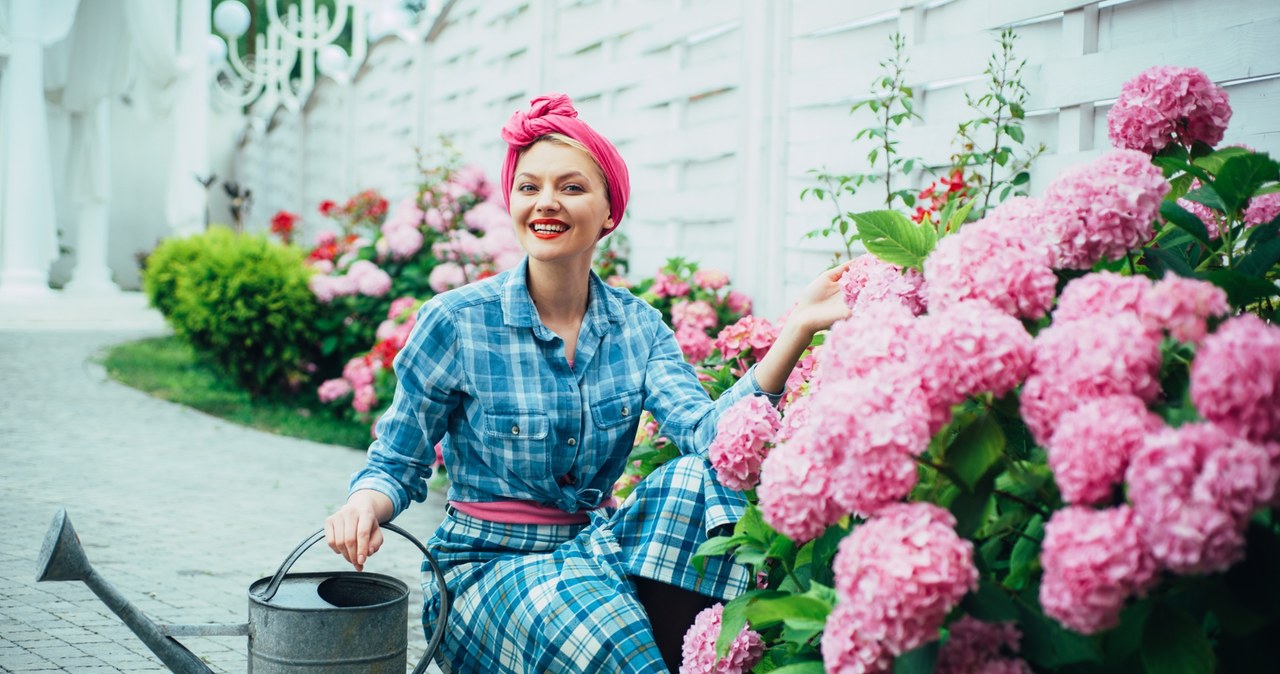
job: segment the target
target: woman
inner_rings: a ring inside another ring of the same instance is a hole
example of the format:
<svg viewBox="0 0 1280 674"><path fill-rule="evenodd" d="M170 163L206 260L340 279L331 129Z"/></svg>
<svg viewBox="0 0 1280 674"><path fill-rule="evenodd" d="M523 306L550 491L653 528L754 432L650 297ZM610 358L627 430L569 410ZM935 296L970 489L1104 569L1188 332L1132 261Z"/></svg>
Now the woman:
<svg viewBox="0 0 1280 674"><path fill-rule="evenodd" d="M746 501L717 483L706 458L720 413L745 395L766 395L776 402L797 359L817 331L848 315L837 282L842 269L829 270L807 287L768 354L716 402L710 400L658 312L631 294L605 285L590 269L597 241L621 224L629 192L628 170L612 144L581 121L566 95L537 97L527 111L516 112L501 132L509 147L502 173L505 198L526 258L511 271L437 296L423 306L413 334L394 364L399 383L392 405L379 422L366 467L352 478L349 500L324 523L329 546L359 569L383 541L379 527L414 501L423 501L438 440L451 480L447 516L430 543L454 599L448 632L437 660L447 672L658 672L679 667L682 635L709 602L730 599L747 588L747 572L728 558L710 559L701 575L691 564L693 553L717 528L735 523ZM610 491L626 463L642 410L648 410L685 455L668 463L640 484L625 504L615 504ZM428 578L423 621L432 625L439 604Z"/></svg>

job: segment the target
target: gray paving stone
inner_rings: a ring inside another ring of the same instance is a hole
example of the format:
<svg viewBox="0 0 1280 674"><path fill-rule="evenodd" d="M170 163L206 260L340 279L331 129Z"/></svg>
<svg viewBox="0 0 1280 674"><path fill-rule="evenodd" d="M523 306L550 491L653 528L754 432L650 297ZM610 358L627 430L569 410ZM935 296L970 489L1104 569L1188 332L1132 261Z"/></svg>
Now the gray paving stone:
<svg viewBox="0 0 1280 674"><path fill-rule="evenodd" d="M0 320L0 379L11 392L0 404L0 515L9 527L0 557L0 672L166 672L148 648L81 582L35 582L36 563L48 524L59 507L66 507L94 569L151 619L175 624L246 622L248 585L271 574L298 543L322 526L324 517L344 501L347 478L363 464L363 452L260 433L148 396L109 380L94 359L107 345L157 334L156 329L72 329L45 321L36 329ZM391 542L369 563L368 570L398 577L412 589L406 629L414 662L425 645L415 608L421 604L418 551L409 544ZM243 637L183 638L183 643L218 672L244 672L247 664L247 642ZM396 521L425 541L443 516L443 495L437 493ZM320 543L299 561L296 571L346 571L341 561ZM118 325L152 325L145 320L124 321Z"/></svg>

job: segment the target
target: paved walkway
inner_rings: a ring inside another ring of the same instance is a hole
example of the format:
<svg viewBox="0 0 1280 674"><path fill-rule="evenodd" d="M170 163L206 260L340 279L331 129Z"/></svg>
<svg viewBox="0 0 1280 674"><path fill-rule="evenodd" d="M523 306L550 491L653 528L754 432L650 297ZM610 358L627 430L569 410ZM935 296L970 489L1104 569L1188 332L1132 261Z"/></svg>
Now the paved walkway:
<svg viewBox="0 0 1280 674"><path fill-rule="evenodd" d="M0 449L0 517L7 529L0 541L0 672L164 672L163 665L82 582L35 582L36 563L47 528L59 506L65 506L94 568L152 620L171 623L238 623L247 621L247 589L254 580L271 575L294 547L321 526L325 516L344 501L346 480L363 462L362 452L260 433L143 394L109 380L95 359L107 345L162 333L163 324L135 293L122 298L88 301L62 297L31 303L0 302ZM415 547L392 536L366 570L400 577L414 590L409 602L410 658L415 662L425 645L416 618L419 555ZM237 673L247 671L246 637L183 637L180 641L218 672ZM406 512L397 522L425 541L442 516L442 493ZM299 560L296 571L347 570L321 542Z"/></svg>

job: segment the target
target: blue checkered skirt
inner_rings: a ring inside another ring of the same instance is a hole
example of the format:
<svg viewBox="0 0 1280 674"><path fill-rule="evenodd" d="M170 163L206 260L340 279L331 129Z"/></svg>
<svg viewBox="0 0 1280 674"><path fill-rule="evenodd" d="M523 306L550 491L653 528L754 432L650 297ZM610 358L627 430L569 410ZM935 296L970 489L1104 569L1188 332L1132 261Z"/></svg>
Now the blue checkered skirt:
<svg viewBox="0 0 1280 674"><path fill-rule="evenodd" d="M614 512L594 511L589 523L576 525L537 525L496 523L475 518L452 509L428 545L443 572L453 601L447 631L435 660L446 673L666 672L645 610L637 598L630 576L640 576L724 600L732 599L747 589L749 572L728 557L710 558L701 574L691 565L694 552L717 528L736 522L746 505L742 495L720 485L704 457L684 456L668 462L640 483L629 499ZM439 612L439 599L430 569L424 564L424 627L429 634Z"/></svg>

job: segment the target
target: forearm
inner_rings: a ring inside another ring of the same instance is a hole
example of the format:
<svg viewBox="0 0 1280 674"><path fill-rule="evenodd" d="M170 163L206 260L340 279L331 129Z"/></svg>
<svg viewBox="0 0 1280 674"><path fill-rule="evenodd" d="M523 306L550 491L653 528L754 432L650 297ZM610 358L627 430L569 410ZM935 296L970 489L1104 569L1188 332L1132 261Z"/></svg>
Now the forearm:
<svg viewBox="0 0 1280 674"><path fill-rule="evenodd" d="M785 385L797 362L811 342L815 331L803 325L793 317L784 323L776 340L764 357L756 366L755 371L756 381L764 392L775 394L784 392Z"/></svg>
<svg viewBox="0 0 1280 674"><path fill-rule="evenodd" d="M378 523L385 523L391 520L395 513L394 502L386 495L373 489L360 489L350 494L347 503L350 506L371 512Z"/></svg>

